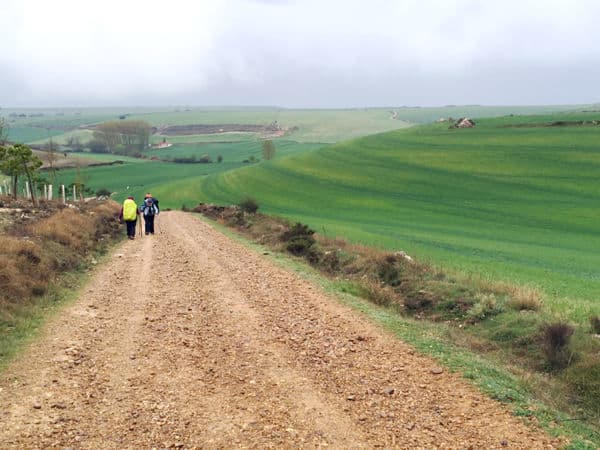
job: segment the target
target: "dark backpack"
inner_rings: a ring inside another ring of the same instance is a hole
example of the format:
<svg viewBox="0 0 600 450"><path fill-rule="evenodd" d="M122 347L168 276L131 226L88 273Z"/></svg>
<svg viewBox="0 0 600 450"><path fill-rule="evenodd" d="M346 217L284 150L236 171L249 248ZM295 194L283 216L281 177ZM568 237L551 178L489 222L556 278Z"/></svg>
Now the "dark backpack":
<svg viewBox="0 0 600 450"><path fill-rule="evenodd" d="M149 198L144 201L144 205L142 209L142 212L144 216L153 216L157 214L158 214L158 210L157 206L152 198Z"/></svg>

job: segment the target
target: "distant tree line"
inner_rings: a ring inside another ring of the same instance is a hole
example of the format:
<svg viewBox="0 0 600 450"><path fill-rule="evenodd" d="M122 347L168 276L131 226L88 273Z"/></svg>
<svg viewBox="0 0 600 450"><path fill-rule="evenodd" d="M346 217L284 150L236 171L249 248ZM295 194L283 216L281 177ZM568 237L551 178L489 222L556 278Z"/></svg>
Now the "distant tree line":
<svg viewBox="0 0 600 450"><path fill-rule="evenodd" d="M137 156L149 145L151 129L150 125L146 121L132 120L122 120L118 121L111 121L102 123L97 126L93 134L94 138L88 145L92 152L120 154L124 155Z"/></svg>

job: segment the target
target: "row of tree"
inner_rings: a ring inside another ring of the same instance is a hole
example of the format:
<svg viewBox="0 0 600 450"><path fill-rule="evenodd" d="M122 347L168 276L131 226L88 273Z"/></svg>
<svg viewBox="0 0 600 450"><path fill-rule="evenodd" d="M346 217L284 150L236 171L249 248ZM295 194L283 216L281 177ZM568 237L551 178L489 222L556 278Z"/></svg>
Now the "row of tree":
<svg viewBox="0 0 600 450"><path fill-rule="evenodd" d="M150 126L147 122L138 120L126 120L124 121L110 121L99 124L94 131L94 138L91 149L92 151L128 155L136 155L149 146L151 130Z"/></svg>

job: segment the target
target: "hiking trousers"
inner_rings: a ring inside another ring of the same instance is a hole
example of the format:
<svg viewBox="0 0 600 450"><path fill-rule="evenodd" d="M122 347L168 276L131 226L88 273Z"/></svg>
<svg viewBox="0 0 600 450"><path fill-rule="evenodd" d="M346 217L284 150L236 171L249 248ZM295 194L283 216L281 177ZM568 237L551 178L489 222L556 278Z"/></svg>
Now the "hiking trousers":
<svg viewBox="0 0 600 450"><path fill-rule="evenodd" d="M148 216L144 216L145 226L145 233L147 234L149 233L154 234L154 221L155 217L154 215L150 215Z"/></svg>
<svg viewBox="0 0 600 450"><path fill-rule="evenodd" d="M138 220L135 220L131 221L125 221L127 229L127 235L130 237L135 237L136 221Z"/></svg>

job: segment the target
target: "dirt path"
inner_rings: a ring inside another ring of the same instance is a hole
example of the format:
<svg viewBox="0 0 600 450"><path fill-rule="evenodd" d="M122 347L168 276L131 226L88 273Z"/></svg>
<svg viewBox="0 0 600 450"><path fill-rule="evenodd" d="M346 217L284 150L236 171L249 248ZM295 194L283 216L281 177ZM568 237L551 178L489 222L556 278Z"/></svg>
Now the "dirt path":
<svg viewBox="0 0 600 450"><path fill-rule="evenodd" d="M316 287L251 252L189 215L172 211L159 217L162 234L124 243L98 271L77 302L49 323L44 335L0 379L0 447L5 448L301 448L327 447L336 448L552 448L560 444L510 415L501 405L482 396L457 376L437 370L434 362L418 355L356 313L330 299Z"/></svg>

